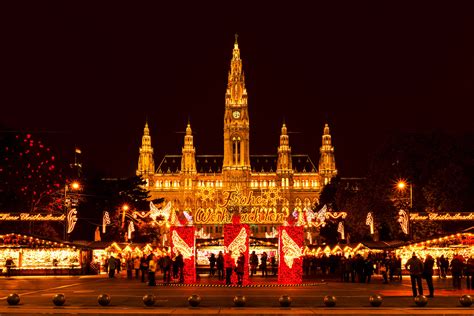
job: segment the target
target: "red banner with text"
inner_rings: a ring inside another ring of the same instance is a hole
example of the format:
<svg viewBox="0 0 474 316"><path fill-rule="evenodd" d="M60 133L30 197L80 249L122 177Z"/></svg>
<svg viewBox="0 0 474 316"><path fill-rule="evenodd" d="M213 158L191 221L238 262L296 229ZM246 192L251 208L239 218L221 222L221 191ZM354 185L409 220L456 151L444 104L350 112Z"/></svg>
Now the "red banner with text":
<svg viewBox="0 0 474 316"><path fill-rule="evenodd" d="M171 239L171 255L174 259L179 253L183 256L184 266L183 271L184 283L189 284L196 283L195 255L195 227L184 226L182 227L171 227L170 233Z"/></svg>
<svg viewBox="0 0 474 316"><path fill-rule="evenodd" d="M279 226L279 259L278 282L280 284L298 284L302 282L302 276L303 272L302 265L302 253L304 238L303 226Z"/></svg>
<svg viewBox="0 0 474 316"><path fill-rule="evenodd" d="M232 251L232 257L237 267L237 260L241 253L243 253L245 257L244 270L243 280L242 285L246 285L249 284L249 243L250 229L248 224L225 224L224 227L224 242L226 254L228 251ZM238 279L237 276L237 272L233 271L231 280L232 284L237 284Z"/></svg>

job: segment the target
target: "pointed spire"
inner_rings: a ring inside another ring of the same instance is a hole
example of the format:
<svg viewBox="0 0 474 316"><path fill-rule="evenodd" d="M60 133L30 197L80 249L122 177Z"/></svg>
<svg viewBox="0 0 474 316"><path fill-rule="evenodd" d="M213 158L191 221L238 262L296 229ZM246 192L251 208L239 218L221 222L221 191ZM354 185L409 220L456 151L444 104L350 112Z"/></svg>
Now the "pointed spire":
<svg viewBox="0 0 474 316"><path fill-rule="evenodd" d="M195 146L194 148L193 139L191 125L188 119L186 130L186 134L184 138L184 145L182 149L181 172L184 173L196 173Z"/></svg>
<svg viewBox="0 0 474 316"><path fill-rule="evenodd" d="M151 145L151 139L147 119L146 121L142 138L142 145L139 150L139 156L138 167L136 173L138 175L142 175L153 174L155 170L154 171L153 149Z"/></svg>
<svg viewBox="0 0 474 316"><path fill-rule="evenodd" d="M287 135L287 128L285 123L283 123L281 130L281 135Z"/></svg>
<svg viewBox="0 0 474 316"><path fill-rule="evenodd" d="M291 174L293 170L292 169L291 147L289 145L289 137L287 134L287 128L285 123L282 124L280 139L280 143L278 149L277 169L277 173L282 174Z"/></svg>
<svg viewBox="0 0 474 316"><path fill-rule="evenodd" d="M190 122L188 120L188 123L186 129L186 135L192 135L192 131Z"/></svg>
<svg viewBox="0 0 474 316"><path fill-rule="evenodd" d="M334 148L332 144L329 125L326 123L324 127L322 138L322 145L320 149L319 174L324 178L324 185L330 182L331 178L337 175L337 171L335 161Z"/></svg>

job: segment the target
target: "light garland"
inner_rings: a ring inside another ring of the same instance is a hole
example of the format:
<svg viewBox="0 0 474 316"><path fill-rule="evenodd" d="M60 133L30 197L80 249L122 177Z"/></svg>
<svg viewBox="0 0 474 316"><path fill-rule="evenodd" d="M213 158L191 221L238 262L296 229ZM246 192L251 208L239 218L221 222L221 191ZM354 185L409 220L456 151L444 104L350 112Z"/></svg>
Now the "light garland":
<svg viewBox="0 0 474 316"><path fill-rule="evenodd" d="M339 222L338 226L337 231L338 232L341 234L341 238L342 240L345 239L344 225L343 222Z"/></svg>
<svg viewBox="0 0 474 316"><path fill-rule="evenodd" d="M128 227L128 238L130 241L132 232L136 231L135 230L135 228L133 222L134 221L130 221Z"/></svg>
<svg viewBox="0 0 474 316"><path fill-rule="evenodd" d="M67 234L70 234L74 229L78 219L77 218L77 210L74 208L69 211L67 217Z"/></svg>
<svg viewBox="0 0 474 316"><path fill-rule="evenodd" d="M285 229L283 229L282 232L282 239L281 237L282 245L282 249L284 256L284 260L287 266L291 269L293 265L294 260L299 258L302 256L302 252L301 247L297 245L291 237L290 237Z"/></svg>
<svg viewBox="0 0 474 316"><path fill-rule="evenodd" d="M374 233L374 219L371 212L368 212L366 220L366 226L367 224L370 228L370 234L373 235Z"/></svg>
<svg viewBox="0 0 474 316"><path fill-rule="evenodd" d="M102 231L104 235L106 232L106 225L112 224L111 223L109 214L106 210L103 215Z"/></svg>
<svg viewBox="0 0 474 316"><path fill-rule="evenodd" d="M279 226L279 258L278 283L282 284L297 283L302 283L302 260L303 252L304 234L303 227L299 226Z"/></svg>
<svg viewBox="0 0 474 316"><path fill-rule="evenodd" d="M194 256L194 247L191 247L181 238L176 230L173 230L172 235L172 243L173 241L172 251L176 256L180 253L182 254L184 259L189 259Z"/></svg>
<svg viewBox="0 0 474 316"><path fill-rule="evenodd" d="M398 220L401 226L403 233L408 235L409 233L409 226L408 228L409 222L409 217L406 211L402 210L399 211L399 216Z"/></svg>

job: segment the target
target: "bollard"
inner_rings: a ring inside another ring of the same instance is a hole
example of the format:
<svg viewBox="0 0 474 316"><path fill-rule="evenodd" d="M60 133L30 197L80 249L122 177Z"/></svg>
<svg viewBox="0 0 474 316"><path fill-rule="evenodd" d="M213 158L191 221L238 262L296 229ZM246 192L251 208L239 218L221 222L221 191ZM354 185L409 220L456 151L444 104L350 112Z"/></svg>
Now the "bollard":
<svg viewBox="0 0 474 316"><path fill-rule="evenodd" d="M334 307L336 304L337 299L335 298L337 297L333 296L327 295L329 296L325 296L323 301L324 301L325 306L330 307Z"/></svg>
<svg viewBox="0 0 474 316"><path fill-rule="evenodd" d="M428 301L427 297L424 295L419 295L414 298L415 304L419 307L423 307L427 305Z"/></svg>
<svg viewBox="0 0 474 316"><path fill-rule="evenodd" d="M10 294L9 294L7 298L7 301L9 305L18 305L20 301L20 298L18 294L14 293Z"/></svg>
<svg viewBox="0 0 474 316"><path fill-rule="evenodd" d="M199 295L195 294L194 294L188 297L188 303L193 307L198 307L201 302L201 297Z"/></svg>
<svg viewBox="0 0 474 316"><path fill-rule="evenodd" d="M234 296L233 301L235 306L237 307L241 307L245 306L246 302L246 298L245 296L237 295L238 296Z"/></svg>
<svg viewBox="0 0 474 316"><path fill-rule="evenodd" d="M63 306L65 303L65 295L60 293L55 295L54 295L52 300L54 304L54 305L59 306Z"/></svg>
<svg viewBox="0 0 474 316"><path fill-rule="evenodd" d="M143 296L143 303L147 306L153 306L155 303L155 299L154 295L150 294L146 294L148 295Z"/></svg>
<svg viewBox="0 0 474 316"><path fill-rule="evenodd" d="M370 305L374 307L380 307L382 305L383 299L381 295L377 294L373 295L372 294L369 298Z"/></svg>
<svg viewBox="0 0 474 316"><path fill-rule="evenodd" d="M464 307L470 307L472 304L473 303L472 298L470 295L462 295L459 300L460 304Z"/></svg>
<svg viewBox="0 0 474 316"><path fill-rule="evenodd" d="M102 294L98 296L98 303L102 306L107 306L109 305L111 301L111 297L107 294Z"/></svg>
<svg viewBox="0 0 474 316"><path fill-rule="evenodd" d="M281 307L290 307L292 301L290 296L286 295L282 295L281 297L280 295L279 302Z"/></svg>

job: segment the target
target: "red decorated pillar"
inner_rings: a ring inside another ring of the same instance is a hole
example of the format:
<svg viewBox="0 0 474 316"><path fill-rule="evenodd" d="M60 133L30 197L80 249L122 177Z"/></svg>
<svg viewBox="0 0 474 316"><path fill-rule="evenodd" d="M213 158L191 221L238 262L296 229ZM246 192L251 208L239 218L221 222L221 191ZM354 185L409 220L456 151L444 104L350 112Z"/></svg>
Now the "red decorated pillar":
<svg viewBox="0 0 474 316"><path fill-rule="evenodd" d="M304 235L303 226L279 226L279 259L278 282L280 284L297 284L302 283L302 277L303 273L302 264L303 259L302 254Z"/></svg>
<svg viewBox="0 0 474 316"><path fill-rule="evenodd" d="M170 232L170 238L171 252L173 257L178 255L179 252L183 255L184 265L183 271L184 281L185 284L189 284L196 283L195 251L195 227L187 226L180 227L172 226Z"/></svg>
<svg viewBox="0 0 474 316"><path fill-rule="evenodd" d="M228 224L224 225L224 243L226 252L232 251L232 255L237 265L237 259L242 251L245 257L244 272L242 285L246 285L249 284L249 243L250 229L248 224L243 224L236 223L232 224ZM231 277L232 284L237 284L237 275L234 270Z"/></svg>

